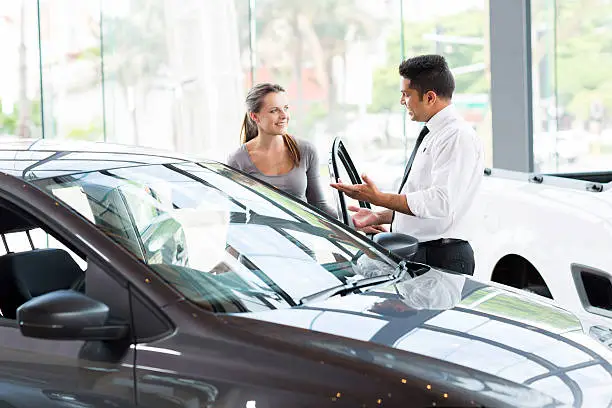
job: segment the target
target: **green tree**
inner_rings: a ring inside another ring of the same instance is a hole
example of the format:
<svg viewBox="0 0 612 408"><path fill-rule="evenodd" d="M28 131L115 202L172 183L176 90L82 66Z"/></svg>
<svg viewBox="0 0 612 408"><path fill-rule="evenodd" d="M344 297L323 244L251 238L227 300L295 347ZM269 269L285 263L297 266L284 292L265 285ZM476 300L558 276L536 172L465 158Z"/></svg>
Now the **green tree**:
<svg viewBox="0 0 612 408"><path fill-rule="evenodd" d="M612 66L612 3L593 0L584 0L580 2L572 1L557 1L556 47L557 85L558 103L562 106L572 115L583 120L589 120L591 103L598 99L608 111L612 111L612 77L609 72Z"/></svg>
<svg viewBox="0 0 612 408"><path fill-rule="evenodd" d="M328 120L331 128L340 125L344 117L338 108L337 86L335 77L332 73L334 60L344 61L349 43L362 39L375 39L383 25L371 16L357 10L354 0L311 0L306 2L279 0L259 0L257 4L257 28L259 61L262 65L272 68L274 76L279 82L293 80L297 85L297 101L304 100L303 80L302 75L306 65L313 67L315 74L314 80L325 90L327 97ZM303 116L303 106L298 106L298 117ZM285 60L283 54L289 50L289 60Z"/></svg>
<svg viewBox="0 0 612 408"><path fill-rule="evenodd" d="M95 141L99 140L99 136L103 131L101 124L102 122L101 118L97 118L85 127L74 128L69 131L66 136L69 139L80 140Z"/></svg>
<svg viewBox="0 0 612 408"><path fill-rule="evenodd" d="M373 74L373 87L372 102L368 107L368 112L373 113L396 112L401 110L401 105L399 104L400 90L400 85L398 68L399 64L399 58L396 63L389 62L388 64L375 70Z"/></svg>
<svg viewBox="0 0 612 408"><path fill-rule="evenodd" d="M462 67L485 62L487 50L484 45L474 44L443 44L427 39L426 35L440 32L448 36L479 38L485 39L485 33L486 25L483 20L487 16L480 10L467 10L462 12L433 20L407 24L404 25L405 51L405 57L421 54L441 52L445 57L452 68ZM374 78L373 101L368 110L373 113L387 112L398 109L399 87L399 74L398 69L401 58L400 32L398 28L390 32L387 41L387 64L374 72ZM482 71L456 75L456 93L487 93L489 88L488 81Z"/></svg>
<svg viewBox="0 0 612 408"><path fill-rule="evenodd" d="M18 135L19 127L19 122L21 117L20 112L21 103L14 103L11 114L5 113L5 109L3 109L2 101L0 99L0 133L11 135ZM41 121L41 106L40 99L36 99L28 102L27 106L30 108L29 125L35 128L40 128L42 124ZM28 132L30 135L32 132Z"/></svg>
<svg viewBox="0 0 612 408"><path fill-rule="evenodd" d="M612 5L609 1L595 0L532 0L532 27L535 39L532 45L532 56L534 64L534 100L543 101L554 97L557 106L571 119L589 120L591 113L591 105L595 102L601 103L608 112L612 112L612 78L609 74L612 63ZM536 125L541 125L543 118L538 118ZM543 113L536 111L536 116Z"/></svg>

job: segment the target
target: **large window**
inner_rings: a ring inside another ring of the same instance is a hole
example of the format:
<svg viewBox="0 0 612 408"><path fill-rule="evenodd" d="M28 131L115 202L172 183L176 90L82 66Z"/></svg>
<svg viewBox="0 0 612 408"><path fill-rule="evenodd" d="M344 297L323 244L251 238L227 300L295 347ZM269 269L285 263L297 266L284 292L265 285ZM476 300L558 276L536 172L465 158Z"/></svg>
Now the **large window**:
<svg viewBox="0 0 612 408"><path fill-rule="evenodd" d="M489 10L487 0L465 0L461 1L443 0L431 0L426 2L417 0L404 0L404 33L403 40L405 49L402 56L408 57L413 55L431 53L441 54L446 57L455 77L456 87L453 100L459 112L474 128L485 144L485 151L487 166L492 164L492 142L490 92ZM412 142L416 141L418 130L413 128L405 134Z"/></svg>
<svg viewBox="0 0 612 408"><path fill-rule="evenodd" d="M240 59L239 26L248 25L248 5L238 7L231 1L216 2L155 0L21 0L1 3L0 8L0 32L2 36L3 63L0 73L0 137L36 137L117 142L182 151L222 159L234 145L230 137L238 131L244 92L243 68ZM246 24L239 24L240 17Z"/></svg>
<svg viewBox="0 0 612 408"><path fill-rule="evenodd" d="M399 103L398 63L404 58L421 53L445 54L454 72L457 85L454 102L485 142L488 166L492 164L492 143L490 93L489 8L487 0L314 0L307 2L295 0L172 1L166 0L17 0L1 2L0 9L3 61L0 71L0 137L37 137L108 141L170 149L222 160L237 146L245 93L255 82L277 82L287 88L292 105L291 133L314 143L325 159L333 138L341 135L357 163L384 188L394 188L394 178L386 175L401 171L418 133L418 124L407 121ZM609 74L612 63L611 0L531 0L534 157L536 171L558 172L608 170L612 153L612 81ZM326 173L324 159L320 171Z"/></svg>
<svg viewBox="0 0 612 408"><path fill-rule="evenodd" d="M41 123L41 93L39 69L39 59L37 5L37 0L23 0L19 1L0 1L0 47L2 58L0 65L0 137L4 139L19 137L40 137L42 128Z"/></svg>
<svg viewBox="0 0 612 408"><path fill-rule="evenodd" d="M428 2L425 8L422 1L410 0L365 1L353 0L313 0L307 3L295 0L251 0L251 12L255 15L254 48L254 82L273 81L285 85L292 101L292 123L290 131L299 137L309 139L317 146L320 155L327 157L333 138L341 136L359 168L363 170L384 189L397 189L407 159L419 133L420 125L407 120L400 102L398 66L402 59L422 53L440 53L446 56L456 77L457 85L455 102L463 116L473 125L485 142L489 158L491 131L489 101L487 2L483 0L462 1L442 0ZM327 172L323 159L321 172Z"/></svg>
<svg viewBox="0 0 612 408"><path fill-rule="evenodd" d="M441 53L447 57L458 81L454 103L490 146L487 0L431 0L426 6L420 0L235 0L231 1L167 0L15 0L0 6L0 27L7 62L0 76L1 128L3 135L116 142L169 149L223 161L238 145L246 91L256 82L277 82L287 89L292 105L291 134L314 143L321 157L321 172L326 174L326 157L334 137L342 136L359 166L384 188L395 188L393 173L400 174L420 129L418 124L407 121L399 101L399 64L402 59L421 53Z"/></svg>
<svg viewBox="0 0 612 408"><path fill-rule="evenodd" d="M101 34L99 1L93 0L72 1L68 0L39 0L39 17L40 51L43 113L44 137L83 140L104 140L104 122L102 93ZM31 15L36 16L36 2L32 2ZM38 71L39 67L35 65L28 68Z"/></svg>
<svg viewBox="0 0 612 408"><path fill-rule="evenodd" d="M609 170L612 157L612 77L610 73L612 66L612 24L610 18L612 11L612 2L608 0L532 0L532 10L534 129L534 155L536 171L563 172Z"/></svg>
<svg viewBox="0 0 612 408"><path fill-rule="evenodd" d="M200 154L222 159L230 147L230 135L238 129L243 95L241 67L239 58L238 21L234 3L230 1L215 2L194 0L177 2L170 0L127 0L123 1L102 2L102 49L104 81L106 140Z"/></svg>

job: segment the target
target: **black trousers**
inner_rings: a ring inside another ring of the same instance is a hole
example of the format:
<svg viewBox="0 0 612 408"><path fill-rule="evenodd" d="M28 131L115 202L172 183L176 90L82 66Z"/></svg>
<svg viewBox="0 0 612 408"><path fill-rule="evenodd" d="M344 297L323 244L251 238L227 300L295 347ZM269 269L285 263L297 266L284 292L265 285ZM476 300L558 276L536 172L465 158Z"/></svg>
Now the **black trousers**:
<svg viewBox="0 0 612 408"><path fill-rule="evenodd" d="M412 261L422 263L435 267L447 269L452 271L469 275L473 275L475 266L474 254L471 245L467 241L455 239L441 239L433 241L419 242L418 250Z"/></svg>

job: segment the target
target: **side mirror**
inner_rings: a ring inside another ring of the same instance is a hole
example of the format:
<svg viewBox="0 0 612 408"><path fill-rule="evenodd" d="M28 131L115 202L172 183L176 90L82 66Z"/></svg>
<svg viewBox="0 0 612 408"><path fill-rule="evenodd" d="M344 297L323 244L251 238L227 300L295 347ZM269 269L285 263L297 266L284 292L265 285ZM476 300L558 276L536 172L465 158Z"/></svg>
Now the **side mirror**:
<svg viewBox="0 0 612 408"><path fill-rule="evenodd" d="M17 310L17 319L22 334L27 337L61 340L118 340L124 338L128 332L128 326L124 324L107 324L109 313L108 306L81 293L71 290L60 290L36 297L21 305Z"/></svg>
<svg viewBox="0 0 612 408"><path fill-rule="evenodd" d="M375 242L404 259L411 260L418 250L418 240L414 237L402 233L382 232L374 235L373 240Z"/></svg>

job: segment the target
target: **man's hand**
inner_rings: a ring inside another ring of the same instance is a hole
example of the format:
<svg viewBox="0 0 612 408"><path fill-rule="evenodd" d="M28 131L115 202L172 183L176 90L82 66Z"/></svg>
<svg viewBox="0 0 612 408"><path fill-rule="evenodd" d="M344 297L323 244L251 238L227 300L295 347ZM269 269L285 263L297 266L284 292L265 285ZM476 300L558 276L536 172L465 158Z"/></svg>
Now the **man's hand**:
<svg viewBox="0 0 612 408"><path fill-rule="evenodd" d="M338 183L331 183L330 186L344 193L349 197L356 200L368 202L377 206L381 195L380 191L370 178L365 174L361 176L364 182L365 183L353 185L349 184L344 184L340 179Z"/></svg>
<svg viewBox="0 0 612 408"><path fill-rule="evenodd" d="M354 212L352 216L353 223L356 229L364 232L370 234L375 234L381 232L386 232L386 228L381 225L381 221L379 215L375 212L369 209L355 206L348 206L348 210Z"/></svg>

